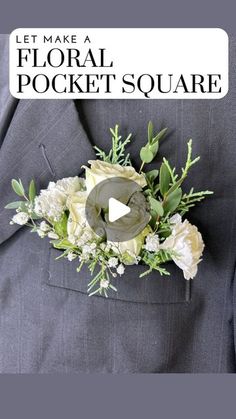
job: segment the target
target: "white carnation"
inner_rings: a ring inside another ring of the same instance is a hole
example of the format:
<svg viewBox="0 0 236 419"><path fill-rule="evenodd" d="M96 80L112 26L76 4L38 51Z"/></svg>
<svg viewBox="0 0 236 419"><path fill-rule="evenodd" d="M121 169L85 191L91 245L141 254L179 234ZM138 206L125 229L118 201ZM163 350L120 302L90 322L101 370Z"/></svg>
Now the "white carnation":
<svg viewBox="0 0 236 419"><path fill-rule="evenodd" d="M24 225L28 222L29 218L28 214L27 214L24 212L20 212L16 214L15 214L12 219L13 224Z"/></svg>
<svg viewBox="0 0 236 419"><path fill-rule="evenodd" d="M35 198L35 205L34 209L36 214L43 217L46 217L54 221L58 221L61 217L66 208L66 202L68 197L84 188L84 179L77 177L70 177L59 180L55 183L56 182L50 182L47 189L41 190L40 195Z"/></svg>
<svg viewBox="0 0 236 419"><path fill-rule="evenodd" d="M41 191L39 196L35 198L35 207L34 209L36 214L40 216L48 218L54 221L58 221L62 215L65 209L66 197L66 195L60 191L55 187L50 189L42 190Z"/></svg>
<svg viewBox="0 0 236 419"><path fill-rule="evenodd" d="M175 253L172 257L173 260L179 268L183 270L184 277L188 280L194 278L197 273L197 266L203 253L204 245L201 235L196 226L192 225L186 220L183 222L178 222L173 227L171 235L166 239L160 247L165 250L168 250Z"/></svg>
<svg viewBox="0 0 236 419"><path fill-rule="evenodd" d="M59 190L68 196L69 196L79 191L80 191L84 190L85 186L85 181L84 179L77 176L76 177L72 177L64 178L60 180L57 181L55 185Z"/></svg>
<svg viewBox="0 0 236 419"><path fill-rule="evenodd" d="M170 217L169 221L171 225L176 224L182 221L182 218L180 214L178 213L175 214L171 217Z"/></svg>

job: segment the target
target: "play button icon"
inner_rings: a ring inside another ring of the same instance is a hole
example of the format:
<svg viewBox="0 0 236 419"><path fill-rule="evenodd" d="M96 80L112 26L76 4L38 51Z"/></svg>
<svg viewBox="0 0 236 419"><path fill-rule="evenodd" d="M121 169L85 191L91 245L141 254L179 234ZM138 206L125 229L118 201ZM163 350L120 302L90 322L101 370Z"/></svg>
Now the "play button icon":
<svg viewBox="0 0 236 419"><path fill-rule="evenodd" d="M109 222L114 222L118 220L126 215L130 213L131 209L126 205L114 198L110 198L109 200L108 215Z"/></svg>
<svg viewBox="0 0 236 419"><path fill-rule="evenodd" d="M137 183L128 179L120 177L113 177L102 181L95 186L90 192L87 198L85 209L86 220L95 233L103 239L114 242L121 242L129 240L139 235L150 221L150 209L142 189Z"/></svg>

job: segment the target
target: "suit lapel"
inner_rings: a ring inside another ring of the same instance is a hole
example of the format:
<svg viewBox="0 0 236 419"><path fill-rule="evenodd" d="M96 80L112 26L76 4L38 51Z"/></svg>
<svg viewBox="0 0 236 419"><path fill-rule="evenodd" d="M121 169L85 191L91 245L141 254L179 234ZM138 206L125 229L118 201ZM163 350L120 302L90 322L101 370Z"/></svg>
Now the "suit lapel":
<svg viewBox="0 0 236 419"><path fill-rule="evenodd" d="M0 147L1 148L3 142L10 124L11 124L12 119L16 110L19 100L15 98L9 95L5 100L4 107L0 104Z"/></svg>
<svg viewBox="0 0 236 419"><path fill-rule="evenodd" d="M24 184L28 184L31 179L34 178L38 188L46 187L49 181L63 177L77 175L80 171L80 167L90 158L94 158L94 152L80 121L78 114L73 101L69 100L21 100L18 105L7 132L4 141L0 150L0 244L12 235L20 227L8 225L12 214L9 210L3 209L6 204L17 199L11 188L11 178L21 178Z"/></svg>

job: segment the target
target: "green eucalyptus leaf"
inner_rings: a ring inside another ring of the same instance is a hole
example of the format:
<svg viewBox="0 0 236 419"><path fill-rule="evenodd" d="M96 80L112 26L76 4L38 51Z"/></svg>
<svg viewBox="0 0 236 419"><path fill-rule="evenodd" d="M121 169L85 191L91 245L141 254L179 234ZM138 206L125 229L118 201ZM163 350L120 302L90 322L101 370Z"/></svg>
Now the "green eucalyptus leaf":
<svg viewBox="0 0 236 419"><path fill-rule="evenodd" d="M150 210L151 220L150 219L149 224L153 230L154 228L155 230L157 219L157 215L156 211L152 210Z"/></svg>
<svg viewBox="0 0 236 419"><path fill-rule="evenodd" d="M22 189L23 192L24 190L24 194L25 193L23 185L21 179L18 179L18 181Z"/></svg>
<svg viewBox="0 0 236 419"><path fill-rule="evenodd" d="M21 181L19 179L19 183L16 179L12 179L12 180L11 184L14 191L18 196L24 196L25 192L24 193L24 188Z"/></svg>
<svg viewBox="0 0 236 419"><path fill-rule="evenodd" d="M150 149L154 156L155 157L159 149L159 143L157 140L157 142L151 145L150 148Z"/></svg>
<svg viewBox="0 0 236 419"><path fill-rule="evenodd" d="M16 202L12 202L6 205L5 208L6 209L18 209L21 205L21 204L25 202L22 201L14 201Z"/></svg>
<svg viewBox="0 0 236 419"><path fill-rule="evenodd" d="M167 194L168 195L170 194L178 188L179 188L179 186L183 183L183 179L181 177L177 182L176 180L176 184L175 182L168 191Z"/></svg>
<svg viewBox="0 0 236 419"><path fill-rule="evenodd" d="M28 213L27 202L22 202L19 208L21 211Z"/></svg>
<svg viewBox="0 0 236 419"><path fill-rule="evenodd" d="M36 226L33 226L30 231L32 233L38 232L36 231L38 230Z"/></svg>
<svg viewBox="0 0 236 419"><path fill-rule="evenodd" d="M160 191L163 197L167 192L170 184L171 178L169 171L165 163L162 163L160 170Z"/></svg>
<svg viewBox="0 0 236 419"><path fill-rule="evenodd" d="M159 191L160 189L160 184L157 184L154 189L153 192L155 196Z"/></svg>
<svg viewBox="0 0 236 419"><path fill-rule="evenodd" d="M148 146L144 146L146 147L142 147L140 151L140 156L141 160L145 163L149 163L153 160L154 156L152 152L151 151Z"/></svg>
<svg viewBox="0 0 236 419"><path fill-rule="evenodd" d="M31 217L33 220L38 220L42 219L42 217L37 215L35 212L32 212Z"/></svg>
<svg viewBox="0 0 236 419"><path fill-rule="evenodd" d="M147 174L145 174L149 181L152 182L158 177L159 171L157 169L153 169L155 170L152 170L148 172L145 173Z"/></svg>
<svg viewBox="0 0 236 419"><path fill-rule="evenodd" d="M33 201L36 195L36 188L34 180L32 179L29 186L29 197L30 201Z"/></svg>
<svg viewBox="0 0 236 419"><path fill-rule="evenodd" d="M171 194L167 195L167 197L163 206L164 206L164 209L165 213L171 213L175 211L179 204L181 200L182 196L182 192L181 188L177 188L179 189L175 189Z"/></svg>
<svg viewBox="0 0 236 419"><path fill-rule="evenodd" d="M151 143L153 136L153 123L150 121L149 120L148 127L148 142Z"/></svg>
<svg viewBox="0 0 236 419"><path fill-rule="evenodd" d="M162 206L161 202L152 197L149 197L149 201L151 206L151 209L160 216L163 216L164 212L164 210Z"/></svg>
<svg viewBox="0 0 236 419"><path fill-rule="evenodd" d="M64 250L70 249L74 247L73 246L67 239L62 239L64 240L57 240L53 241L53 247L57 249Z"/></svg>
<svg viewBox="0 0 236 419"><path fill-rule="evenodd" d="M163 129L154 137L153 142L159 142L165 135L168 128L165 128Z"/></svg>

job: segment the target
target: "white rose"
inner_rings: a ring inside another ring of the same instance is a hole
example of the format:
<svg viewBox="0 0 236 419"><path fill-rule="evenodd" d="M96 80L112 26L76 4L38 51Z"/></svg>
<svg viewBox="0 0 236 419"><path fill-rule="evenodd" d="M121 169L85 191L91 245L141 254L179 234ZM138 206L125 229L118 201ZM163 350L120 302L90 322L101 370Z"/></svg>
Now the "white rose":
<svg viewBox="0 0 236 419"><path fill-rule="evenodd" d="M83 166L86 171L86 188L88 193L100 182L113 177L122 177L130 180L135 182L142 187L146 186L146 180L144 174L138 174L133 167L129 166L122 166L118 164L113 164L106 162L98 160L89 160L88 162L91 166L90 168Z"/></svg>
<svg viewBox="0 0 236 419"><path fill-rule="evenodd" d="M69 211L69 215L67 227L68 236L80 237L83 233L84 229L87 224L85 212L85 206L87 197L87 193L88 192L85 191L81 192L77 192L76 194L69 196L67 200L66 205Z"/></svg>
<svg viewBox="0 0 236 419"><path fill-rule="evenodd" d="M137 236L134 238L130 240L121 242L108 242L108 244L111 244L112 250L116 253L120 255L123 262L128 265L136 264L137 262L137 258L140 253L141 250L144 242L144 240L148 233L150 233L150 227L148 226Z"/></svg>
<svg viewBox="0 0 236 419"><path fill-rule="evenodd" d="M171 234L164 242L160 247L165 250L175 251L176 255L172 257L173 260L179 268L183 270L184 278L187 280L191 279L195 277L197 273L197 266L203 253L204 245L201 235L196 226L192 225L186 220L184 222L178 221L174 226Z"/></svg>
<svg viewBox="0 0 236 419"><path fill-rule="evenodd" d="M28 214L27 214L24 212L20 212L16 214L15 214L12 219L13 223L20 225L24 225L28 222L29 218Z"/></svg>

